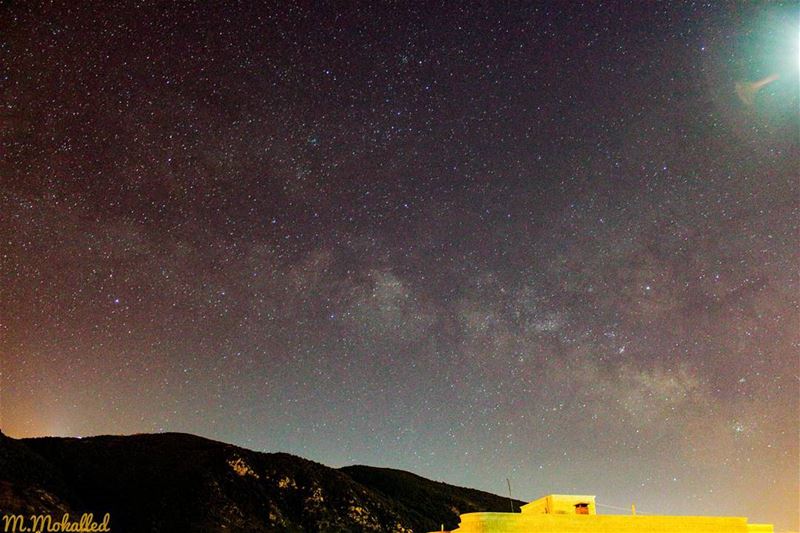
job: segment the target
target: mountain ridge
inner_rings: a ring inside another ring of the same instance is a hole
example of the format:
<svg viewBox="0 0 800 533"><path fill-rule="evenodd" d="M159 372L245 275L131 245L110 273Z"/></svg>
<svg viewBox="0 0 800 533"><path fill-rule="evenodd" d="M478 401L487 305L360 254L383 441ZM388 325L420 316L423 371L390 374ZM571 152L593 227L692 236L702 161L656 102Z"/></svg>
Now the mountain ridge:
<svg viewBox="0 0 800 533"><path fill-rule="evenodd" d="M110 512L112 531L239 531L336 532L388 531L414 533L456 527L460 513L482 511L509 511L509 499L474 489L454 486L398 469L356 465L337 469L287 453L259 452L186 433L103 435L80 438L62 437L10 438L0 433L0 512L7 514L53 514L54 521L67 511L72 517L88 511L99 517Z"/></svg>

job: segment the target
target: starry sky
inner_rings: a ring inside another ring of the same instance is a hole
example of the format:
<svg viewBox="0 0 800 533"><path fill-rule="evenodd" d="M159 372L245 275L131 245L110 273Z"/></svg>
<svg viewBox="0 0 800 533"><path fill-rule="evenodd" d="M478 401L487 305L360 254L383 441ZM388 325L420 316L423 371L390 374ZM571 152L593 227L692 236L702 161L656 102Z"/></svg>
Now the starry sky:
<svg viewBox="0 0 800 533"><path fill-rule="evenodd" d="M11 436L120 434L169 431L189 432L262 451L285 451L334 466L357 463L408 469L423 476L503 494L509 477L515 497L529 500L549 492L598 494L598 502L653 513L735 514L797 530L800 354L799 265L798 9L794 2L185 2L49 3L10 1L0 6L0 334L2 431ZM777 73L780 78L760 91L751 106L738 98L734 85Z"/></svg>

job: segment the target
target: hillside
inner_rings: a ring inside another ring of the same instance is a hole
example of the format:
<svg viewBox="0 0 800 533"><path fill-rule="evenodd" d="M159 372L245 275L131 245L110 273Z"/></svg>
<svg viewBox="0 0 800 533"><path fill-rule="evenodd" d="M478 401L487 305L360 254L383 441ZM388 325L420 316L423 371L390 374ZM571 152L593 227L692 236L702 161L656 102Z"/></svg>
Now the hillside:
<svg viewBox="0 0 800 533"><path fill-rule="evenodd" d="M51 513L58 515L75 512L70 502L75 503L79 500L65 482L59 470L21 442L7 437L0 432L0 513L12 512L27 515L38 513Z"/></svg>
<svg viewBox="0 0 800 533"><path fill-rule="evenodd" d="M97 517L110 512L113 532L170 531L243 531L417 532L456 527L461 512L509 509L508 499L472 489L456 487L397 470L357 466L337 470L305 459L282 453L261 453L187 434L168 433L125 436L103 436L80 439L60 438L13 439L0 435L0 509L5 513L71 513L94 512Z"/></svg>
<svg viewBox="0 0 800 533"><path fill-rule="evenodd" d="M356 481L385 496L405 510L404 515L412 519L414 523L422 525L429 530L437 529L442 525L456 527L461 513L489 511L509 512L510 504L508 498L473 489L459 487L440 482L432 481L409 472L394 469L363 466L352 466L339 469ZM514 500L514 508L517 512L526 502Z"/></svg>

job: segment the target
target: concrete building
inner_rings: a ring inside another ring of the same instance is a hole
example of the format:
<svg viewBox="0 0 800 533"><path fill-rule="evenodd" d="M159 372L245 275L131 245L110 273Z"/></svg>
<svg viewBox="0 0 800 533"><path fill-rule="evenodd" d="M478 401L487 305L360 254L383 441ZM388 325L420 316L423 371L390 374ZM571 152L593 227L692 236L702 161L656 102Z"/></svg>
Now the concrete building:
<svg viewBox="0 0 800 533"><path fill-rule="evenodd" d="M489 512L467 513L461 515L459 527L451 533L773 533L773 526L765 524L748 524L747 518L741 517L669 516L639 515L626 515L598 515L596 511L595 496L581 495L548 495L521 507L521 513L505 513Z"/></svg>

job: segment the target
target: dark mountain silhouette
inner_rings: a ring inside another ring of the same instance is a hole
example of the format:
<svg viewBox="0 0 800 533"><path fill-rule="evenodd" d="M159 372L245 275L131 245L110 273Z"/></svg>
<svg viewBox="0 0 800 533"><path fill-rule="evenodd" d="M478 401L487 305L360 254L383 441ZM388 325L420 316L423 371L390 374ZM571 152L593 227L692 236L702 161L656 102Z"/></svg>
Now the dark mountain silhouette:
<svg viewBox="0 0 800 533"><path fill-rule="evenodd" d="M0 432L0 514L9 512L27 515L38 513L50 513L59 516L66 512L74 514L74 510L70 503L79 501L62 476L60 471L39 455L31 450L21 441L8 438Z"/></svg>
<svg viewBox="0 0 800 533"><path fill-rule="evenodd" d="M101 436L81 439L61 438L12 439L0 434L0 513L50 513L58 520L65 511L77 518L83 512L93 512L96 518L110 512L113 532L236 532L284 531L289 532L418 532L457 527L459 513L478 511L508 511L508 498L432 481L404 471L360 466L335 469L298 457L281 453L261 453L191 435L173 433L124 436Z"/></svg>
<svg viewBox="0 0 800 533"><path fill-rule="evenodd" d="M362 466L350 466L339 469L354 480L387 497L405 510L404 515L410 517L415 524L425 525L429 529L437 529L442 525L456 527L459 521L460 514L470 512L491 511L510 512L510 499L478 490L459 487L440 482L435 482L409 472L393 469ZM514 500L514 510L518 512L520 507L528 502Z"/></svg>

